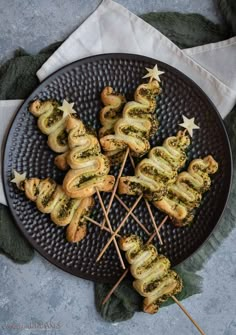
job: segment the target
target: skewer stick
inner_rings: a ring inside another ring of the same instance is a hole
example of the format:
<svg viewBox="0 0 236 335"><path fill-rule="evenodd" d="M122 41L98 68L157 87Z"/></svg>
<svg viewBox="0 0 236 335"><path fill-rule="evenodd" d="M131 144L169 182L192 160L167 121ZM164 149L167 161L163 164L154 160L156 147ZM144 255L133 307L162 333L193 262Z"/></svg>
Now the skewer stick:
<svg viewBox="0 0 236 335"><path fill-rule="evenodd" d="M156 235L156 234L155 230L152 235L151 235L146 243L147 246L150 242L151 244L151 242Z"/></svg>
<svg viewBox="0 0 236 335"><path fill-rule="evenodd" d="M134 214L132 211L130 215L133 217L133 218L145 232L146 234L150 236L151 234L147 229L141 222ZM130 210L129 208L116 193L115 196L115 197L121 205L125 208L127 212ZM84 217L89 221L93 223L101 228L101 224L87 216ZM113 233L110 229L105 226L104 227L103 229L111 233ZM117 234L117 236L118 236L120 237L121 236Z"/></svg>
<svg viewBox="0 0 236 335"><path fill-rule="evenodd" d="M126 152L124 158L124 159L120 168L118 176L111 195L108 206L106 211L107 215L109 214L114 198L119 182L119 180L121 176L126 163L127 158L130 150L129 151L129 147L127 147ZM101 229L103 229L105 224L106 220L104 219L101 226Z"/></svg>
<svg viewBox="0 0 236 335"><path fill-rule="evenodd" d="M161 222L159 226L158 225L158 230L160 230L169 217L167 214Z"/></svg>
<svg viewBox="0 0 236 335"><path fill-rule="evenodd" d="M113 232L112 227L110 222L104 205L99 191L96 187L96 189L97 195L101 206L103 211L109 228L111 232ZM120 251L118 244L116 240L117 239L113 239L116 250L122 267L124 269L126 268Z"/></svg>
<svg viewBox="0 0 236 335"><path fill-rule="evenodd" d="M155 230L159 240L160 244L163 245L163 242L161 236L159 232L159 229L156 224L155 219L152 212L149 202L148 203L147 199L145 199L145 202L150 216Z"/></svg>
<svg viewBox="0 0 236 335"><path fill-rule="evenodd" d="M87 216L84 216L85 219L90 222L94 224L100 228L101 228L101 224L91 218ZM110 233L112 234L112 233L109 228L108 229L105 225L104 230L105 230ZM118 237L121 237L121 235L117 234Z"/></svg>
<svg viewBox="0 0 236 335"><path fill-rule="evenodd" d="M191 316L188 312L184 307L178 300L175 296L171 295L171 297L174 301L181 309L194 325L202 335L205 335L204 331L203 331L197 323Z"/></svg>
<svg viewBox="0 0 236 335"><path fill-rule="evenodd" d="M133 158L129 152L129 158L131 162L131 164L134 170L135 170L135 164Z"/></svg>
<svg viewBox="0 0 236 335"><path fill-rule="evenodd" d="M132 211L130 215L133 217L133 218L146 233L146 234L150 236L151 234L141 222L133 213ZM121 199L116 193L115 196L116 198L124 208L128 211L131 210L128 207ZM104 228L105 230L105 227Z"/></svg>
<svg viewBox="0 0 236 335"><path fill-rule="evenodd" d="M102 302L102 305L104 305L109 299L113 293L122 281L125 278L129 271L129 268L127 268L124 272L119 279L112 288Z"/></svg>
<svg viewBox="0 0 236 335"><path fill-rule="evenodd" d="M101 258L111 243L115 238L117 234L123 226L127 220L131 213L137 205L141 199L142 197L142 193L137 199L131 208L122 221L106 244L100 253L96 260L97 263Z"/></svg>
<svg viewBox="0 0 236 335"><path fill-rule="evenodd" d="M113 293L122 281L126 276L128 274L129 268L127 268L115 284L112 288L108 293L107 295L102 302L102 305L106 303L109 299ZM153 239L156 235L156 231L154 231L152 235L151 235L146 243L147 244L149 244ZM168 216L166 216L162 221L159 226L158 229L162 228L161 227L165 222L168 218Z"/></svg>

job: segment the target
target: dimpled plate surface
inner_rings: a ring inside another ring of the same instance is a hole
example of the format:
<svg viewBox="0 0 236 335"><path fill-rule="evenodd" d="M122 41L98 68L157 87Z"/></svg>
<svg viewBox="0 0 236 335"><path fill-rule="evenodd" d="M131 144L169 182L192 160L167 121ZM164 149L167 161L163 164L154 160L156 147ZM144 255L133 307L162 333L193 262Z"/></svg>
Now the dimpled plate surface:
<svg viewBox="0 0 236 335"><path fill-rule="evenodd" d="M216 225L223 211L228 196L231 179L231 154L228 139L221 118L211 102L197 85L180 72L162 62L141 56L122 54L107 54L84 59L68 65L52 75L42 83L31 95L20 108L11 126L6 143L3 170L3 176L6 195L9 206L17 224L25 236L35 249L52 263L77 276L96 281L113 282L121 275L122 271L114 246L110 246L99 263L95 262L97 256L109 237L108 233L89 223L87 237L78 244L71 244L65 240L65 228L57 226L50 221L49 215L40 213L36 208L35 204L26 199L24 193L19 191L11 181L13 168L19 172L26 172L28 177L53 178L59 183L63 181L64 172L59 171L53 164L55 154L47 147L47 137L38 131L36 118L27 111L30 102L37 98L44 100L49 99L55 99L61 102L64 98L71 102L75 102L75 108L79 116L86 124L98 129L100 125L97 117L102 106L100 96L102 89L109 84L117 91L125 94L128 100L132 100L134 91L138 84L145 81L142 77L146 74L145 67L152 67L158 63L159 69L165 72L161 77L162 92L158 98L158 106L156 112L160 125L158 132L151 139L151 146L160 145L166 137L176 134L180 128L178 124L182 122L182 114L190 118L195 117L196 124L200 126L200 130L194 130L194 134L188 155L188 163L194 158L203 157L211 153L219 163L219 171L212 179L212 186L209 192L205 194L203 200L192 225L184 228L175 228L168 219L160 231L163 241L163 245L159 244L157 238L153 240L159 251L168 257L174 266L183 261L201 246ZM114 229L120 223L126 212L115 200L109 217ZM143 200L134 212L151 233L153 228ZM133 233L140 235L145 241L149 238L130 217L120 234ZM96 203L91 216L99 222L103 219L102 210L95 196ZM156 222L160 223L164 215L152 206L153 212ZM134 197L121 196L129 208L136 201ZM133 170L128 159L124 171L124 175L133 175ZM104 203L108 203L110 195L103 193ZM118 168L113 168L110 173L117 174Z"/></svg>

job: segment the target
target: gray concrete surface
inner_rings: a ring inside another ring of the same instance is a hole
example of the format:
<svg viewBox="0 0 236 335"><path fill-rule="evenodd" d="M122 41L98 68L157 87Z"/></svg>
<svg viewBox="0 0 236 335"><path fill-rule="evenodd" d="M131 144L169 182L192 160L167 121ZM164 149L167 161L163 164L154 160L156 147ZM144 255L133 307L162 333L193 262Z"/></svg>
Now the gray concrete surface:
<svg viewBox="0 0 236 335"><path fill-rule="evenodd" d="M102 0L22 0L0 0L0 26L1 30L0 37L0 61L9 57L16 48L20 47L24 48L29 52L36 52L53 42L64 39L83 22ZM136 14L140 14L152 11L168 11L191 12L197 12L204 15L215 22L219 21L220 17L217 13L217 8L215 4L215 0L138 0L118 0L116 1L123 5Z"/></svg>
<svg viewBox="0 0 236 335"><path fill-rule="evenodd" d="M110 324L103 321L96 311L94 304L93 283L77 278L58 269L36 254L32 262L24 265L15 264L4 256L0 256L0 335L18 334L23 335L78 335L82 334L91 335L135 335L139 334L182 335L198 334L196 329L176 305L161 310L158 314L153 316L142 313L136 314L132 320L117 324ZM0 0L0 60L4 59L10 55L14 49L20 46L31 52L36 52L50 43L64 38L80 24L97 6L100 0L40 0L26 1ZM200 273L204 278L203 293L184 301L184 305L190 313L199 323L207 335L236 335L236 321L235 317L236 305L236 250L235 246L236 230L234 230L208 262ZM149 11L170 10L185 12L198 12L217 22L219 18L213 0L156 0L118 0L124 5L135 13L144 13Z"/></svg>

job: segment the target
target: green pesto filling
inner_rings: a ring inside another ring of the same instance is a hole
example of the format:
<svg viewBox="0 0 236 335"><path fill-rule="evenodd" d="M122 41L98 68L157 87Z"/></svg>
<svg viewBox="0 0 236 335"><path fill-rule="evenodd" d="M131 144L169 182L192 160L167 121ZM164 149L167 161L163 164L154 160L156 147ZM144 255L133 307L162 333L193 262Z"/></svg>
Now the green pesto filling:
<svg viewBox="0 0 236 335"><path fill-rule="evenodd" d="M86 182L90 180L95 177L95 175L91 175L89 176L81 176L79 183L77 185L79 188L81 184Z"/></svg>
<svg viewBox="0 0 236 335"><path fill-rule="evenodd" d="M132 126L127 126L129 127L124 127L122 128L122 132L126 135L130 135L133 136L133 134L136 134L142 137L146 137L148 132L147 130L143 130L143 131ZM131 134L132 132L132 135Z"/></svg>
<svg viewBox="0 0 236 335"><path fill-rule="evenodd" d="M60 145L67 145L68 141L68 135L66 131L64 130L57 136L57 140Z"/></svg>
<svg viewBox="0 0 236 335"><path fill-rule="evenodd" d="M64 112L56 108L54 108L53 112L51 114L47 119L46 124L47 127L51 127L52 126L57 122L62 119L63 113Z"/></svg>
<svg viewBox="0 0 236 335"><path fill-rule="evenodd" d="M62 205L59 211L59 215L58 213L59 218L63 218L70 215L70 213L75 201L74 199L69 199L67 202Z"/></svg>

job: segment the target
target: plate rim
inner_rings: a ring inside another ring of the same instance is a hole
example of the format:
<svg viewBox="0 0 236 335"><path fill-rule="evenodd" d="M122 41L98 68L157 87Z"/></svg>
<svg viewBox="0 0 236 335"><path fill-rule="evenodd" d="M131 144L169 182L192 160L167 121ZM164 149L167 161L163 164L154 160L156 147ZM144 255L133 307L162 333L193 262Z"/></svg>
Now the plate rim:
<svg viewBox="0 0 236 335"><path fill-rule="evenodd" d="M145 56L139 54L125 53L107 53L103 54L99 54L82 58L65 65L52 73L43 80L29 95L18 108L8 127L5 134L2 146L2 175L3 187L8 206L15 223L23 236L33 248L36 251L51 264L72 275L95 282L106 283L112 283L116 281L108 277L106 278L101 278L96 276L92 280L90 275L83 273L76 274L77 269L66 266L54 259L52 260L50 255L47 254L27 232L24 226L20 223L15 211L12 210L7 182L7 178L5 178L7 167L7 150L9 146L9 140L11 133L13 124L19 115L20 110L27 107L33 96L35 96L39 88L43 90L48 83L57 77L67 69L69 70L73 68L78 64L79 65L86 63L105 59L118 58L145 61L152 63L158 63L159 66L164 65L164 67L170 68L172 73L177 73L180 78L191 83L191 88L195 87L196 91L198 90L214 110L217 116L217 119L223 130L228 151L230 163L228 167L227 176L228 187L227 194L225 198L225 202L220 215L219 216L217 222L209 234L195 250L183 260L176 265L177 266L184 263L191 257L195 255L208 241L220 223L225 211L230 195L232 186L233 174L233 159L231 146L228 134L223 120L218 110L210 98L197 83L181 71L166 63L154 58Z"/></svg>

